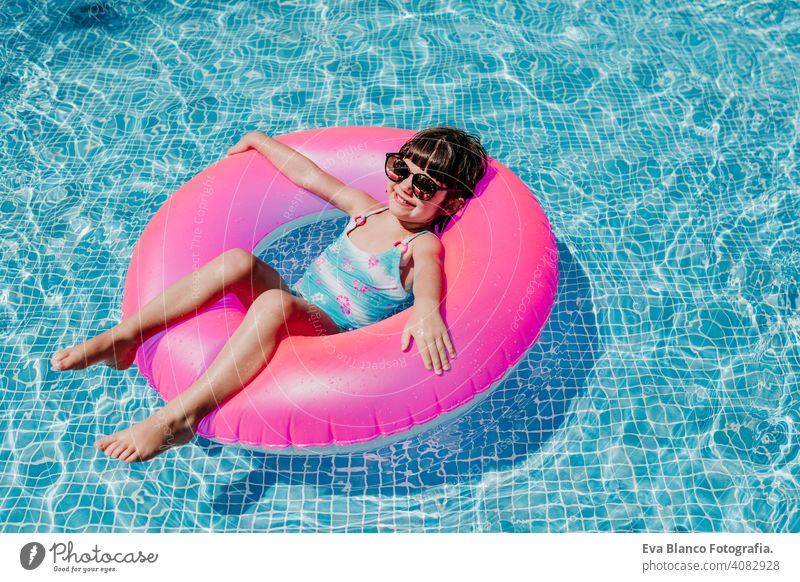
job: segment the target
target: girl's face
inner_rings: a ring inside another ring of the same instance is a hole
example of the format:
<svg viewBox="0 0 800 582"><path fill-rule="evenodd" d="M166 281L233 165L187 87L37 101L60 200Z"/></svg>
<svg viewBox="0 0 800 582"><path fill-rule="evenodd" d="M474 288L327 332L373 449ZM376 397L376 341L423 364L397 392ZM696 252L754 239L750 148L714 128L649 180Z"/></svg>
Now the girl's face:
<svg viewBox="0 0 800 582"><path fill-rule="evenodd" d="M428 224L446 211L451 213L457 211L452 206L461 206L455 202L462 199L454 198L445 203L447 196L446 186L433 178L410 160L404 157L404 160L412 172L401 182L394 182L390 180L387 183L387 189L390 211L402 221L424 224ZM437 191L429 201L423 201L413 195L411 185L414 174L424 174L438 184L442 189Z"/></svg>

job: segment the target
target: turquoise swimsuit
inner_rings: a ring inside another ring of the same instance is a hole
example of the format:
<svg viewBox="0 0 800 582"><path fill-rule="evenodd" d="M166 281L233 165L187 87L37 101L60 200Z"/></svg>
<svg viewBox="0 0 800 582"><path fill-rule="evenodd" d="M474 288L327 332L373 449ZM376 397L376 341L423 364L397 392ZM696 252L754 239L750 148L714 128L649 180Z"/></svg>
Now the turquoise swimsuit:
<svg viewBox="0 0 800 582"><path fill-rule="evenodd" d="M369 253L355 246L348 236L350 231L364 224L368 216L389 209L386 206L350 220L343 233L317 257L298 282L291 286L292 293L318 306L329 315L342 330L351 330L380 321L394 314L397 309L412 294L403 288L400 276L400 259L411 241L419 235L431 232L426 230L409 236L401 241L396 241L390 249L380 254Z"/></svg>

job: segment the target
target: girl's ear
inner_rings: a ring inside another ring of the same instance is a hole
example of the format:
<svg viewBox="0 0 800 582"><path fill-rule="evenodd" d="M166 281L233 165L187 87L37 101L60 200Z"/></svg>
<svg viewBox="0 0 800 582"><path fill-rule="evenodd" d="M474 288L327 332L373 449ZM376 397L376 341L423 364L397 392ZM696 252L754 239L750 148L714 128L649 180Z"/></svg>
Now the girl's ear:
<svg viewBox="0 0 800 582"><path fill-rule="evenodd" d="M464 205L465 201L464 197L454 197L447 201L445 207L448 214L452 215L459 211Z"/></svg>

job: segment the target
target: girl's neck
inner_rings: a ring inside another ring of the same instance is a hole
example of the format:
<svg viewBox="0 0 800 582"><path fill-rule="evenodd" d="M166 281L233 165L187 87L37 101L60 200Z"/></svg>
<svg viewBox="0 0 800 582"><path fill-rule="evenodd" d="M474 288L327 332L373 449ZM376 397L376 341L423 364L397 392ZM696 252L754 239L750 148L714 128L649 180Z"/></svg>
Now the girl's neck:
<svg viewBox="0 0 800 582"><path fill-rule="evenodd" d="M396 216L392 215L395 221L404 229L411 234L415 234L425 230L429 230L432 225L432 222L427 224L420 225L419 223L414 223L400 220Z"/></svg>

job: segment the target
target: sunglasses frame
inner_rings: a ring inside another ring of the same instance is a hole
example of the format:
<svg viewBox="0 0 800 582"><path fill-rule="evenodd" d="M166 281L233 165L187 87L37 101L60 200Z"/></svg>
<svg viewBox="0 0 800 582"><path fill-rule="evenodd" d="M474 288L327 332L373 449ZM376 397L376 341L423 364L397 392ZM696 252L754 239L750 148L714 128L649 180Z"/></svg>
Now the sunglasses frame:
<svg viewBox="0 0 800 582"><path fill-rule="evenodd" d="M411 190L413 195L417 198L423 201L428 201L434 197L438 191L462 191L462 189L456 188L442 188L428 175L420 173L413 173L402 155L398 152L386 153L386 158L384 168L386 176L393 182L399 183L406 179L410 174L412 177L412 186ZM391 157L395 157L403 161L407 168L408 174L396 180L389 175L389 171L388 162ZM418 175L429 180L438 187L431 194L415 185L416 180Z"/></svg>

